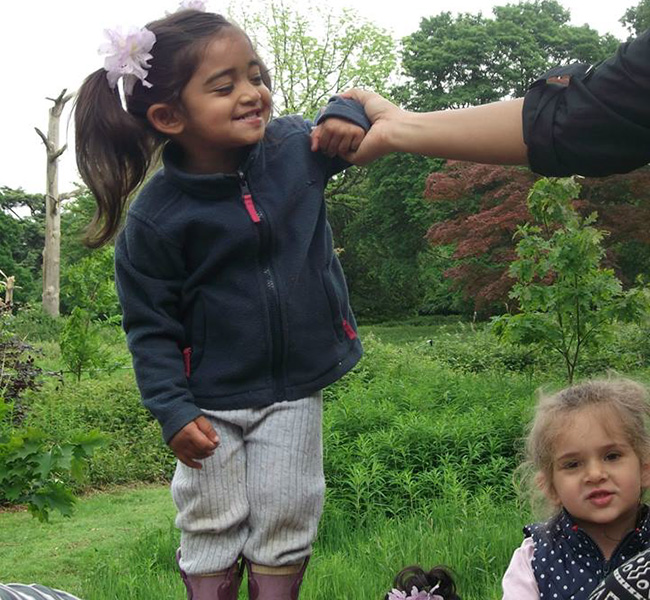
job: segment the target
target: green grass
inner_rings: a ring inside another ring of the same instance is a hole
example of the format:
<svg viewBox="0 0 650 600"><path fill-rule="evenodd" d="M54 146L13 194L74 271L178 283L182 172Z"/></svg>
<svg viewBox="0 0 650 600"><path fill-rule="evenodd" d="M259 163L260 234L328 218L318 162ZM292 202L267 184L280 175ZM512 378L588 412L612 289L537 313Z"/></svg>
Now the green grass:
<svg viewBox="0 0 650 600"><path fill-rule="evenodd" d="M178 544L178 533L172 526L174 510L167 488L151 486L96 494L81 499L73 519L53 518L51 524L39 524L24 512L0 513L0 580L38 582L70 591L87 600L158 600L162 598L182 598L184 592L174 561L174 552ZM356 516L342 511L332 504L327 505L302 594L308 600L339 598L354 600L380 599L390 587L394 575L405 565L417 563L427 566L446 564L454 569L464 600L482 600L499 597L500 579L513 549L521 542L521 524L528 519L513 503L496 503L486 495L470 499L452 499L430 503L428 510L400 519L369 515L360 525Z"/></svg>
<svg viewBox="0 0 650 600"><path fill-rule="evenodd" d="M155 526L169 529L174 517L175 510L167 487L154 486L110 492L97 492L79 500L73 519L67 519L54 514L49 523L40 523L25 511L0 512L0 581L38 582L79 594L85 593L84 586L87 575L97 564L111 557L123 557L144 529Z"/></svg>
<svg viewBox="0 0 650 600"><path fill-rule="evenodd" d="M463 600L500 598L500 579L512 552L521 542L521 526L532 519L517 503L511 482L526 422L531 415L535 389L542 385L563 386L562 374L543 353L500 345L485 327L453 319L424 319L362 327L366 355L355 371L326 390L324 423L325 465L328 489L325 511L302 595L306 600L382 598L396 573L407 564L446 564L455 571ZM92 459L86 485L114 490L82 497L72 520L53 515L51 524L40 524L24 512L0 512L0 580L35 581L74 592L86 600L155 600L185 597L173 558L179 535L173 526L174 508L165 482L173 472L173 457L162 442L158 425L140 404L132 372L123 370L84 378L78 383L66 377L63 384L52 377L40 391L26 395L27 424L42 428L52 440L64 440L74 433L98 427L110 440ZM646 358L650 355L645 328L628 329L588 362L588 373L601 373L612 367L650 382ZM49 370L61 369L57 345L46 341L41 362ZM125 358L124 342L116 343L111 352ZM114 485L127 483L139 486L115 489ZM141 482L159 482L144 488Z"/></svg>

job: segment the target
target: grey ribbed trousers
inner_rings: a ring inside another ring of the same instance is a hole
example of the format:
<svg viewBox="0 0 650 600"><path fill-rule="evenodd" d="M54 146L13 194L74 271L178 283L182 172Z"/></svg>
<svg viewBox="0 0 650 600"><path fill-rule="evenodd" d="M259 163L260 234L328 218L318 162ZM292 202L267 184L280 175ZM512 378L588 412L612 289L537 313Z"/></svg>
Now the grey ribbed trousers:
<svg viewBox="0 0 650 600"><path fill-rule="evenodd" d="M232 565L240 554L259 565L281 566L299 563L310 554L323 508L325 486L322 462L322 393L295 401L277 403L262 408L224 411L204 411L222 440L213 456L202 461L203 469L192 469L178 462L171 486L172 495L178 511L176 524L181 530L181 568L191 575L200 575L224 570Z"/></svg>

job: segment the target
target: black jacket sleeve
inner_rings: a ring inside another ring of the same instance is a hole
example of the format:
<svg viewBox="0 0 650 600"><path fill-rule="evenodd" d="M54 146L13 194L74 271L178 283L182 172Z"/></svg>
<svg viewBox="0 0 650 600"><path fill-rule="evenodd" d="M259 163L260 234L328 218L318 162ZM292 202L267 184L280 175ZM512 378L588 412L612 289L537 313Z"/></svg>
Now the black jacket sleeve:
<svg viewBox="0 0 650 600"><path fill-rule="evenodd" d="M365 130L367 134L371 124L361 104L355 100L333 96L328 102L328 104L320 110L315 120L316 126L329 118L334 117L347 120ZM351 164L338 156L331 159L329 166L327 175L329 177L348 168Z"/></svg>
<svg viewBox="0 0 650 600"><path fill-rule="evenodd" d="M528 158L532 170L543 175L560 176L575 174L590 176L602 176L631 171L650 162L650 29L636 39L622 44L614 56L594 66L578 64L554 69L536 81L529 90L524 101L523 117L524 139L528 147ZM569 85L554 83L552 77L569 75Z"/></svg>
<svg viewBox="0 0 650 600"><path fill-rule="evenodd" d="M184 371L182 352L184 332L179 313L179 306L185 274L181 249L167 239L151 224L131 211L128 216L125 228L118 237L115 251L116 285L123 312L123 324L132 356L137 381L143 403L161 423L164 440L168 442L184 426L202 414L189 389Z"/></svg>

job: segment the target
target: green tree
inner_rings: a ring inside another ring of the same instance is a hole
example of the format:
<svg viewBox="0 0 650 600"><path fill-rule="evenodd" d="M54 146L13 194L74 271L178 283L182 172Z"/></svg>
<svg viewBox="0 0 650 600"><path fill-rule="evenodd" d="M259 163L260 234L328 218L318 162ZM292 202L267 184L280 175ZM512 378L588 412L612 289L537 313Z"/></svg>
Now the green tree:
<svg viewBox="0 0 650 600"><path fill-rule="evenodd" d="M93 251L84 245L82 240L86 230L94 215L96 208L96 203L94 197L86 187L78 185L74 191L69 194L69 199L62 204L61 223L62 236L61 241L61 254L62 278L64 278L67 266L76 264L81 260L91 255ZM62 296L66 293L62 288Z"/></svg>
<svg viewBox="0 0 650 600"><path fill-rule="evenodd" d="M427 249L425 235L430 218L430 205L423 197L425 179L420 175L439 167L440 161L419 156L394 154L383 158L368 167L367 179L359 195L340 199L331 207L330 218L337 243L342 249L340 256L350 287L351 301L356 313L363 318L375 320L413 313L421 308L424 291L420 281L420 265L417 257Z"/></svg>
<svg viewBox="0 0 650 600"><path fill-rule="evenodd" d="M80 260L76 263L67 265L63 271L62 278L61 301L65 312L70 313L77 307L83 309L95 320L106 320L121 314L113 279L114 251L114 246L105 246Z"/></svg>
<svg viewBox="0 0 650 600"><path fill-rule="evenodd" d="M535 183L528 197L528 208L536 224L529 223L518 228L519 241L516 248L517 258L510 267L510 274L517 282L509 295L518 302L520 313L497 317L493 322L495 330L503 339L525 345L537 345L560 355L566 368L567 379L571 384L583 353L601 343L611 335L617 322L637 321L648 314L649 304L648 289L634 288L625 291L612 270L603 267L604 250L602 244L603 232L592 226L596 219L595 213L583 219L574 209L572 203L578 196L581 187L572 179L552 179L542 178Z"/></svg>
<svg viewBox="0 0 650 600"><path fill-rule="evenodd" d="M639 35L644 31L650 27L650 0L641 0L638 4L627 9L620 21L630 32L632 36Z"/></svg>
<svg viewBox="0 0 650 600"><path fill-rule="evenodd" d="M2 186L0 190L0 269L9 276L15 276L17 286L14 298L15 303L19 305L28 302L40 302L42 257L44 223L43 219L44 203L42 194L29 194L21 189L13 189Z"/></svg>
<svg viewBox="0 0 650 600"><path fill-rule="evenodd" d="M422 110L433 110L486 103L513 96L522 96L533 81L551 67L561 63L576 61L595 62L608 56L617 47L617 42L612 35L601 36L594 30L586 26L577 27L569 24L570 13L554 0L543 0L495 7L493 20L480 15L443 13L421 21L420 29L403 40L403 70L409 81L398 89L398 96L407 107Z"/></svg>
<svg viewBox="0 0 650 600"><path fill-rule="evenodd" d="M354 86L363 86L385 94L389 82L396 68L395 42L388 33L362 18L352 10L335 11L318 4L302 8L295 4L281 0L273 0L265 4L259 11L251 10L249 6L231 5L230 11L252 37L272 76L276 109L279 114L297 113L312 118L332 95Z"/></svg>

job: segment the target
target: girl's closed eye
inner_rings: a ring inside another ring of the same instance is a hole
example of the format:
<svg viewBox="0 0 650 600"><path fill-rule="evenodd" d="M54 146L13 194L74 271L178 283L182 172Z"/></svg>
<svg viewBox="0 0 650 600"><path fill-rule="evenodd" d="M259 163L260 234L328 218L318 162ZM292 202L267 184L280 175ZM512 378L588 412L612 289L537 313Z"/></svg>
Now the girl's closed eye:
<svg viewBox="0 0 650 600"><path fill-rule="evenodd" d="M560 468L564 470L569 470L576 469L579 465L579 461L574 459L570 460L568 460L561 463Z"/></svg>
<svg viewBox="0 0 650 600"><path fill-rule="evenodd" d="M224 95L228 94L232 92L234 87L232 84L224 84L214 88L213 92L219 94Z"/></svg>

